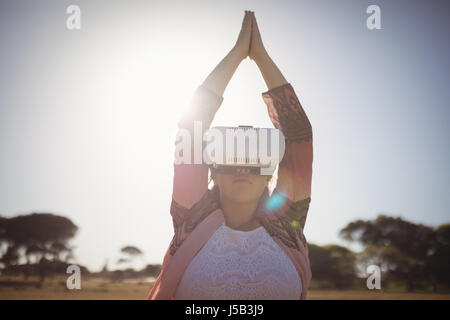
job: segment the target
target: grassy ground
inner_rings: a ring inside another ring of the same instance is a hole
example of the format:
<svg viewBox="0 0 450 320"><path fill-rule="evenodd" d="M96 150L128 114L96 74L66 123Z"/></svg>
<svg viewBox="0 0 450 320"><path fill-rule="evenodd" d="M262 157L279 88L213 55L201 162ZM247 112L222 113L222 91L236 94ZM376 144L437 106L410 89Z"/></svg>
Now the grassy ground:
<svg viewBox="0 0 450 320"><path fill-rule="evenodd" d="M145 299L154 283L143 282L131 283L114 283L101 279L81 279L81 290L69 290L66 286L66 278L55 279L47 280L42 288L38 288L33 285L34 281L33 278L24 283L22 279L1 279L0 284L0 300L11 299L113 299L126 300ZM382 299L386 300L409 299L429 299L450 300L450 294L419 293L419 292L408 293L402 292L387 292L382 289L373 291L367 290L308 290L308 299L370 299Z"/></svg>

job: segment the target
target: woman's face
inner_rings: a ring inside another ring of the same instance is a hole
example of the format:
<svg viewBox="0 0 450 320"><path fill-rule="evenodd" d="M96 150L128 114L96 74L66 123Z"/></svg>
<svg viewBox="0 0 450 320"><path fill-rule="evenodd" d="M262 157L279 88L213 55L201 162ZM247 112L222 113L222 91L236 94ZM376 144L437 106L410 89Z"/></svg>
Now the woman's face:
<svg viewBox="0 0 450 320"><path fill-rule="evenodd" d="M247 203L253 201L258 201L268 183L270 176L254 174L252 174L248 168L237 168L235 173L215 173L214 182L219 186L221 197L224 197L229 200L239 203Z"/></svg>

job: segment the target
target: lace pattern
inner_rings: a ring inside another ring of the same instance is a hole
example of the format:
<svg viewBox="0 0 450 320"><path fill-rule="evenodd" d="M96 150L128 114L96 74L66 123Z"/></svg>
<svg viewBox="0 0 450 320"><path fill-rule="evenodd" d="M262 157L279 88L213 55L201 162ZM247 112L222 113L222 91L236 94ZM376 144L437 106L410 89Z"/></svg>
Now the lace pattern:
<svg viewBox="0 0 450 320"><path fill-rule="evenodd" d="M268 112L274 126L282 131L287 141L299 142L312 140L312 128L309 120L301 105L295 92L290 83L288 83L262 93L263 98L266 102L268 108Z"/></svg>
<svg viewBox="0 0 450 320"><path fill-rule="evenodd" d="M242 231L231 229L223 223L197 254L187 267L180 282L174 299L298 299L301 293L301 280L291 260L273 240L263 226L250 231Z"/></svg>

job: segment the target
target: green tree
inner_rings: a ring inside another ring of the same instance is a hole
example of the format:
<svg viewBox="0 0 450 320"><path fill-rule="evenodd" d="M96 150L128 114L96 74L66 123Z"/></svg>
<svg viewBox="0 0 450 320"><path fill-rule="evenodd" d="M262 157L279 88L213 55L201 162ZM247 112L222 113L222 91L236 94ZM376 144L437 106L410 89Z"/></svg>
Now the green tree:
<svg viewBox="0 0 450 320"><path fill-rule="evenodd" d="M448 225L435 228L419 224L415 224L404 220L399 217L391 217L380 214L376 219L367 221L359 220L350 223L340 231L340 236L347 240L359 242L366 247L358 256L359 265L366 266L372 264L377 264L388 278L402 281L406 284L409 292L426 283L433 283L436 289L436 281L448 281L446 273L442 266L449 266L448 249L449 232Z"/></svg>
<svg viewBox="0 0 450 320"><path fill-rule="evenodd" d="M311 267L314 279L328 282L338 289L344 289L353 287L356 278L355 261L356 258L354 253L350 250L344 247L337 245L330 244L332 245L319 246L312 244L308 244Z"/></svg>

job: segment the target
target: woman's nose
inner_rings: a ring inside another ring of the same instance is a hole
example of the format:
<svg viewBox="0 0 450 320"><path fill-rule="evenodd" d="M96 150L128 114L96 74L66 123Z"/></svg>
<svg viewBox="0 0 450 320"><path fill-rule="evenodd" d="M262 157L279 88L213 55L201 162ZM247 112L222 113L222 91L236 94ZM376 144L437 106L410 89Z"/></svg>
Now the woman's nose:
<svg viewBox="0 0 450 320"><path fill-rule="evenodd" d="M244 168L237 168L236 173L239 174L248 174L250 173L250 169L248 168L242 167Z"/></svg>

